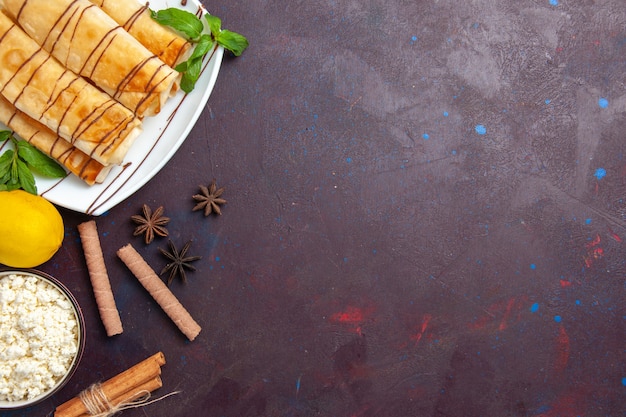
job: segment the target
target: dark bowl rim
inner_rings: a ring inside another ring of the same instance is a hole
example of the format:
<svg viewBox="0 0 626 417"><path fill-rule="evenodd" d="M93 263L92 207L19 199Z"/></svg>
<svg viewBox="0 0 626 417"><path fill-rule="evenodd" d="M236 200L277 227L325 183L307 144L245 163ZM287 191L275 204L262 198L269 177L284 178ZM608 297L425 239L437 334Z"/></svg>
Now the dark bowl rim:
<svg viewBox="0 0 626 417"><path fill-rule="evenodd" d="M5 274L13 272L18 275L21 274L29 274L34 275L49 281L65 294L73 306L78 323L79 328L78 335L78 343L77 352L74 358L69 371L63 378L60 383L44 395L31 402L15 406L4 406L0 403L0 410L18 410L34 406L48 399L60 391L70 380L76 371L81 361L84 351L86 335L86 331L84 315L81 307L76 298L65 284L53 276L49 273L33 268L28 268L0 267L0 274Z"/></svg>

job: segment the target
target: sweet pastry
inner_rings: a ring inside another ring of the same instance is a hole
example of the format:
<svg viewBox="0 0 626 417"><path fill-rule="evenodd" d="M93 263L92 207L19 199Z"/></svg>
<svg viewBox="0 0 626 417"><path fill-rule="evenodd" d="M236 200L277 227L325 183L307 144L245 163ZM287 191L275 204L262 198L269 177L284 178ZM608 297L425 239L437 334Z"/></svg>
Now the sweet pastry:
<svg viewBox="0 0 626 417"><path fill-rule="evenodd" d="M165 63L145 47L99 7L88 0L0 0L0 7L34 40L68 69L90 80L97 86L141 117L157 114L168 98L177 91L180 74Z"/></svg>
<svg viewBox="0 0 626 417"><path fill-rule="evenodd" d="M141 121L133 113L110 96L65 67L44 50L7 16L0 11L0 94L10 103L30 117L45 125L56 134L104 165L120 164L132 143L141 132Z"/></svg>
<svg viewBox="0 0 626 417"><path fill-rule="evenodd" d="M2 96L0 96L0 121L12 130L21 138L27 141L47 155L55 159L70 172L90 185L103 182L112 166L104 166L73 146L40 123L34 120L16 108Z"/></svg>
<svg viewBox="0 0 626 417"><path fill-rule="evenodd" d="M91 0L91 2L97 5L114 20L126 30L149 50L156 55L168 65L173 68L178 64L186 60L192 52L192 44L176 33L168 28L154 21L151 17L148 3L142 4L135 0Z"/></svg>

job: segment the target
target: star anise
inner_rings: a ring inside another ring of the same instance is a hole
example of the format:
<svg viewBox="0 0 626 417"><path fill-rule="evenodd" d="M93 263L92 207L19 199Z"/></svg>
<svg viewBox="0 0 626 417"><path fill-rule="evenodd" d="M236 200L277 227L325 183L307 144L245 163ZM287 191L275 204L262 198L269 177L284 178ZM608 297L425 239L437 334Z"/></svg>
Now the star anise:
<svg viewBox="0 0 626 417"><path fill-rule="evenodd" d="M185 267L195 272L196 268L189 263L201 259L201 256L186 256L188 250L191 244L191 240L185 244L180 252L176 248L172 241L168 239L170 250L169 252L159 247L160 252L171 261L164 267L160 273L162 276L165 272L169 272L169 276L167 281L167 285L170 285L176 275L180 275L182 282L186 283L186 276Z"/></svg>
<svg viewBox="0 0 626 417"><path fill-rule="evenodd" d="M193 195L193 199L197 202L192 211L203 210L204 212L204 216L208 216L212 213L216 213L217 215L221 215L220 205L228 202L220 196L224 193L224 187L217 189L216 181L214 178L208 186L199 185L201 193Z"/></svg>
<svg viewBox="0 0 626 417"><path fill-rule="evenodd" d="M153 240L155 236L165 237L168 236L168 231L165 227L171 220L163 215L164 210L162 206L158 207L153 213L150 207L145 204L142 206L143 215L134 215L130 217L132 221L138 224L134 231L133 236L137 236L145 233L145 243L150 244Z"/></svg>

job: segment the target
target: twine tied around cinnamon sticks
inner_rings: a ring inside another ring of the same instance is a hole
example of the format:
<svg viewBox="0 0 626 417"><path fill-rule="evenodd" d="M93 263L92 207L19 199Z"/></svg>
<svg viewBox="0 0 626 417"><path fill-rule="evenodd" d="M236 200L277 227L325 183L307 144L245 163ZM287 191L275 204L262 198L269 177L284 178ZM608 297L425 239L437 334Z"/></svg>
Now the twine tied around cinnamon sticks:
<svg viewBox="0 0 626 417"><path fill-rule="evenodd" d="M143 407L162 400L170 396L180 393L180 391L175 391L150 401L151 393L146 390L139 391L135 394L139 396L137 399L123 401L115 405L111 403L102 389L100 383L96 383L91 386L79 394L79 397L87 409L88 416L97 417L110 417L124 410L135 408Z"/></svg>
<svg viewBox="0 0 626 417"><path fill-rule="evenodd" d="M150 401L152 391L162 387L161 375L161 368L165 363L165 357L162 352L158 352L123 372L102 383L95 383L83 391L77 396L56 408L53 417L80 417L84 416L101 417L109 417L123 410L141 407L160 401L168 397L180 393L175 391Z"/></svg>

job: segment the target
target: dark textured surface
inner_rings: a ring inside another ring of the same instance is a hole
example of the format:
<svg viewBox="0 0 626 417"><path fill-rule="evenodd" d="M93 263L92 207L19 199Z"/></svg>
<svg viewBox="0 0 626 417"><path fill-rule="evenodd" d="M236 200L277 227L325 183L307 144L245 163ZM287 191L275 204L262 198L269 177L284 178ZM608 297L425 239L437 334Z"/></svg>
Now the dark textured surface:
<svg viewBox="0 0 626 417"><path fill-rule="evenodd" d="M107 339L96 311L76 228L87 217L64 211L66 238L60 253L40 268L64 280L81 302L89 328L85 357L73 379L55 398L24 412L0 413L4 417L43 415L97 379L106 379L161 349L167 357L160 394L181 390L179 394L142 409L124 411L124 416L622 416L626 407L625 331L626 221L626 4L621 0L511 0L219 1L204 4L230 29L245 34L252 44L242 57L225 59L210 102L184 145L160 173L136 194L96 220L125 332ZM175 280L170 288L204 329L195 341L188 342L119 260L114 252L130 241L158 272L166 262L156 248L168 245L162 238L147 246L132 233L131 215L140 213L142 203L165 207L171 237L178 246L193 239L189 254L202 256L185 284ZM214 179L225 188L223 216L206 218L191 209L198 186Z"/></svg>

